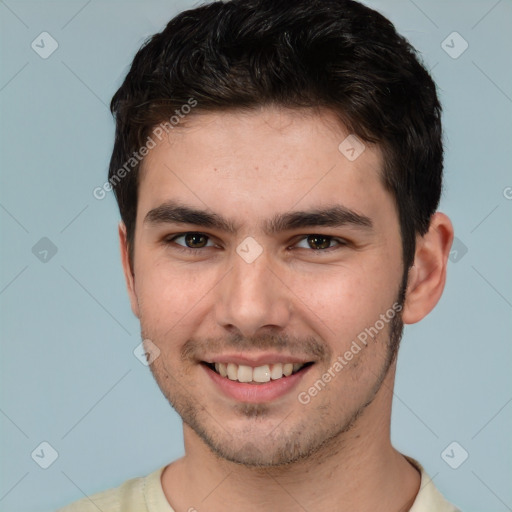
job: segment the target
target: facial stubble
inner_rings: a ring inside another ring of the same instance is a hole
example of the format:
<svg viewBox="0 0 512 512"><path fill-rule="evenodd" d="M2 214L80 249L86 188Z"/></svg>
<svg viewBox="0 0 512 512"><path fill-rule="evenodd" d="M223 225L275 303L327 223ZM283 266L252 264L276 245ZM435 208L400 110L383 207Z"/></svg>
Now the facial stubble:
<svg viewBox="0 0 512 512"><path fill-rule="evenodd" d="M352 429L367 408L374 400L396 358L403 330L401 311L397 311L395 316L390 320L388 332L381 331L364 350L371 350L373 346L385 342L386 346L385 358L376 372L371 371L374 380L365 397L351 413L339 422L332 422L332 411L321 407L316 409L318 417L310 419L312 409L304 406L303 419L293 425L286 417L260 440L255 437L254 428L261 424L275 412L270 404L239 403L232 406L236 416L249 422L245 430L234 435L223 423L222 418L208 410L207 406L199 404L185 384L167 368L163 357L157 358L150 366L153 375L163 394L182 419L217 457L246 466L267 468L285 466L307 459L316 458L322 452L340 448L342 437ZM288 337L270 335L251 340L235 337L228 346L243 349L245 344L254 348L271 348L292 352L314 354L319 359L332 359L332 354L327 345L312 338L291 343ZM201 347L212 346L193 340L188 340L181 355L181 360L192 359ZM405 293L405 281L399 292L396 303L403 305ZM331 424L330 429L322 429L317 426ZM148 338L143 329L143 339Z"/></svg>

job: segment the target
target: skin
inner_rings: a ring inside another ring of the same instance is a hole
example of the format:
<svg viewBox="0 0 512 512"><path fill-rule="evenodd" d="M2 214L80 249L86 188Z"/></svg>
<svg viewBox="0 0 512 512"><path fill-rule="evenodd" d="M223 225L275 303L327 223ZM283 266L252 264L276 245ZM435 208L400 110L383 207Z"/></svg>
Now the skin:
<svg viewBox="0 0 512 512"><path fill-rule="evenodd" d="M247 113L229 112L194 115L151 150L144 163L139 190L133 265L129 263L125 225L119 224L121 255L133 312L140 320L143 339L149 339L161 351L150 367L162 391L184 420L185 456L167 466L162 476L163 492L176 511L198 510L223 511L228 502L231 510L280 510L398 511L409 509L419 490L420 474L391 444L389 431L395 364L390 347L390 322L307 404L299 403L298 394L309 389L350 347L353 340L396 303L404 271L398 217L392 196L384 189L379 174L383 159L378 148L367 144L364 153L351 162L337 149L348 133L329 111L295 111L267 107ZM255 356L271 353L315 362L290 392L269 402L246 404L227 396L213 383L201 361L211 361L225 353ZM453 231L449 218L439 212L434 215L427 235L418 238L414 265L409 272L406 300L401 312L403 323L416 323L431 311L442 294ZM337 227L311 226L268 234L264 223L278 214L310 210L339 204L371 220L372 229L350 224ZM148 212L169 201L217 214L235 224L235 232L199 225L144 221ZM249 264L235 250L249 235L262 247L262 253ZM184 253L186 238L172 238L188 232L205 233L208 243L193 254ZM324 235L322 249L310 245L312 234Z"/></svg>

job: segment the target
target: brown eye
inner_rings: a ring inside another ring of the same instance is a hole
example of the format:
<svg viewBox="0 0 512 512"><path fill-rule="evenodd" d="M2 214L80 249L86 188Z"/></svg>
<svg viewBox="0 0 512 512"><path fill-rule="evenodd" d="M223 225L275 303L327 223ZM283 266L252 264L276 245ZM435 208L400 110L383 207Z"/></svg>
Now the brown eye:
<svg viewBox="0 0 512 512"><path fill-rule="evenodd" d="M190 248L200 248L205 247L208 241L208 237L201 233L187 233L184 237L186 246Z"/></svg>
<svg viewBox="0 0 512 512"><path fill-rule="evenodd" d="M320 235L309 235L307 238L307 242L310 247L315 250L325 249L329 248L331 243L332 237Z"/></svg>

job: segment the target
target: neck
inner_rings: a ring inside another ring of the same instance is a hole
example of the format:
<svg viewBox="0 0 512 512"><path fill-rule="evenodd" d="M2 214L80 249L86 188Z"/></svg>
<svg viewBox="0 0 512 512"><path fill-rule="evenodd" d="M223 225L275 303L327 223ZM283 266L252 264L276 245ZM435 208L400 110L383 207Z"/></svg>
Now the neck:
<svg viewBox="0 0 512 512"><path fill-rule="evenodd" d="M230 509L240 509L248 512L270 509L286 512L302 509L308 510L369 511L379 510L395 512L409 510L419 489L420 479L418 471L410 465L405 458L392 447L390 440L390 417L394 372L390 371L374 400L359 417L350 430L330 440L312 457L286 466L262 468L248 467L221 459L212 453L189 427L184 426L185 456L167 467L162 476L162 485L167 499L177 511L185 510L206 509L210 512L220 512L226 510L226 503L230 503Z"/></svg>

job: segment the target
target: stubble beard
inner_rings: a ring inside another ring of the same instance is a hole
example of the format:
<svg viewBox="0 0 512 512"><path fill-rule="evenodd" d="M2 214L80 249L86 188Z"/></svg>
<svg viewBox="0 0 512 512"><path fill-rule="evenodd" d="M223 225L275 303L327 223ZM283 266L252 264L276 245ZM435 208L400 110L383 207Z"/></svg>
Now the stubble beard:
<svg viewBox="0 0 512 512"><path fill-rule="evenodd" d="M343 439L346 433L351 431L368 406L374 401L391 367L396 359L403 330L402 314L398 312L390 321L385 358L379 369L372 373L374 380L363 401L352 411L338 422L332 421L332 411L325 408L316 408L317 417L308 417L312 410L305 407L304 419L292 425L286 431L286 417L269 433L264 436L255 437L254 425L264 420L275 410L270 405L246 403L236 404L234 410L237 416L253 421L245 431L238 433L236 437L223 426L221 417L215 417L189 394L184 384L178 381L166 367L162 357L158 358L150 367L154 377L163 394L182 419L216 456L224 460L250 467L277 468L308 460L321 459L327 454L331 455L342 450L344 445ZM399 292L397 303L402 305L404 301L404 287ZM382 334L388 334L382 331L374 338L374 343L381 343ZM372 344L363 350L372 350Z"/></svg>

